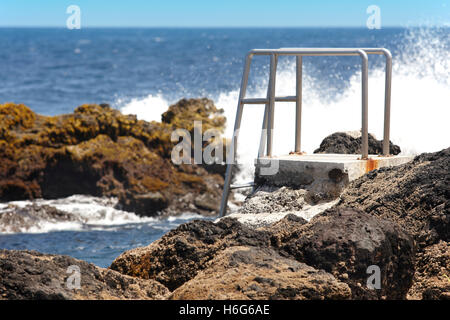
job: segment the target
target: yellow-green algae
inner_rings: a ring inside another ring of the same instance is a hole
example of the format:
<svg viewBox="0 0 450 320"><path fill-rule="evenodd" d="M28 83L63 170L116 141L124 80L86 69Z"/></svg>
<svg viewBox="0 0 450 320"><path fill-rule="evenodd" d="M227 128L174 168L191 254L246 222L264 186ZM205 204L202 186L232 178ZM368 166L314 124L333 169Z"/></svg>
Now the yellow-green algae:
<svg viewBox="0 0 450 320"><path fill-rule="evenodd" d="M174 129L181 128L193 132L194 119L203 122L203 130L214 129L223 132L225 124L223 110L216 108L212 100L204 99L184 99L169 107L168 111L162 115L162 122L148 122L138 119L133 115L124 115L119 111L104 105L84 104L75 109L73 113L55 116L46 116L37 114L23 104L6 103L0 106L0 199L4 201L45 197L58 197L80 191L75 185L80 182L94 195L117 196L125 205L125 209L134 210L125 204L135 203L137 195L158 192L159 201L168 207L175 196L182 194L207 192L218 198L220 194L219 186L224 182L219 175L210 174L199 165L188 165L176 166L171 163L170 156L174 143L169 140ZM57 189L53 184L61 184ZM205 176L211 177L205 182Z"/></svg>

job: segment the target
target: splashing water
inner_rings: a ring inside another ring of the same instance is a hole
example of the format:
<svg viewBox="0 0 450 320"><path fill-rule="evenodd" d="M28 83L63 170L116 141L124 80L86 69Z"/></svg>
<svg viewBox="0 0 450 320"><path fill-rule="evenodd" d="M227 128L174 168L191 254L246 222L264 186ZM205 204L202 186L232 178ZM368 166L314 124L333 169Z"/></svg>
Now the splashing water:
<svg viewBox="0 0 450 320"><path fill-rule="evenodd" d="M121 108L121 112L125 114L133 114L138 115L139 120L152 121L161 121L161 114L167 111L168 105L167 101L160 95L153 95L151 94L143 99L137 99L135 98L125 104L125 106ZM119 106L125 102L121 99L116 102Z"/></svg>
<svg viewBox="0 0 450 320"><path fill-rule="evenodd" d="M406 31L398 54L393 56L393 70L391 112L391 141L401 146L403 154L415 154L436 151L448 147L449 137L448 121L450 117L450 63L448 31L432 29L414 29ZM324 137L334 132L360 130L361 124L361 73L357 71L351 75L343 90L336 92L329 89L322 80L312 76L312 68L305 64L303 75L302 150L311 153L319 146ZM253 162L257 153L264 108L260 106L247 105L244 109L238 149L238 161L244 164L244 169L238 180L249 180L253 174ZM374 65L369 60L369 131L380 139L383 135L385 64ZM285 154L293 150L295 126L295 103L277 103L275 107L274 142L274 154ZM293 95L295 91L295 59L280 60L276 82L276 95ZM125 113L134 112L142 119L156 119L162 109L167 108L168 104L161 96L157 97L156 108L150 108L148 104L153 102L154 97L150 96L140 101L133 101L120 109ZM226 133L228 138L232 135L239 90L220 93L216 99L216 105L224 109L228 122ZM247 97L265 97L268 75L258 77L255 85L248 90ZM335 74L336 81L343 81L339 75Z"/></svg>
<svg viewBox="0 0 450 320"><path fill-rule="evenodd" d="M158 228L167 225L176 226L171 222L178 221L187 221L197 218L202 218L197 214L187 212L179 216L162 218L160 217L146 217L139 216L132 212L123 211L116 208L118 202L118 198L101 198L85 195L73 195L69 197L51 200L38 199L32 200L13 201L6 203L0 203L0 234L10 234L23 232L30 233L43 233L55 231L90 231L94 230L101 231L112 231L122 229L135 224L145 224L154 228ZM69 220L67 217L55 217L50 213L52 208L59 210L69 216ZM6 221L2 221L1 217L8 214L13 216L19 216L19 219L6 219ZM30 214L26 214L26 209L31 206L35 207ZM37 214L33 212L36 208L43 211L44 214ZM25 208L25 212L20 211ZM48 210L50 214L46 214Z"/></svg>

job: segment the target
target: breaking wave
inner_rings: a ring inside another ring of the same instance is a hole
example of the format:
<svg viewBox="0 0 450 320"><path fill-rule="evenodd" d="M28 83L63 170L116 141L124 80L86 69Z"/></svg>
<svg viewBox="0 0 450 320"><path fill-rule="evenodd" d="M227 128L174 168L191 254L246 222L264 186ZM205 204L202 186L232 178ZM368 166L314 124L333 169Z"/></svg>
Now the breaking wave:
<svg viewBox="0 0 450 320"><path fill-rule="evenodd" d="M82 231L101 230L114 231L127 225L140 224L146 224L151 225L156 228L160 227L169 230L167 226L173 224L175 225L201 216L191 213L186 213L179 216L166 218L150 217L142 217L130 212L119 210L115 208L118 202L116 198L101 198L84 195L75 195L65 198L50 200L37 199L35 200L14 201L0 204L0 233L6 234L17 233L42 233L54 231Z"/></svg>
<svg viewBox="0 0 450 320"><path fill-rule="evenodd" d="M448 147L449 138L448 120L450 116L450 61L448 32L437 29L411 29L405 32L398 55L394 53L393 68L391 115L391 140L402 147L402 154L415 154L435 151ZM311 153L319 146L324 137L336 131L349 131L360 130L361 122L361 76L359 71L350 77L344 89L338 92L326 89L321 81L308 75L308 70L305 65L303 83L302 150ZM253 161L258 149L259 137L255 132L260 133L264 107L260 106L247 106L244 110L238 150L239 162L244 164L245 169L240 176L245 180L251 178L253 171ZM384 99L384 65L373 67L369 61L369 131L381 140L383 133ZM274 154L285 154L294 149L294 124L295 103L283 103L283 105L277 104L275 109ZM159 120L161 113L167 109L169 103L162 95L154 96L150 95L144 99L132 101L120 107L122 112L137 114L138 118L146 120ZM292 95L295 91L295 61L291 60L279 65L276 86L276 95ZM217 106L223 108L228 121L226 136L231 138L239 91L237 90L219 93L214 99ZM257 96L262 97L266 96L267 77L261 77L253 87L248 90L247 96Z"/></svg>

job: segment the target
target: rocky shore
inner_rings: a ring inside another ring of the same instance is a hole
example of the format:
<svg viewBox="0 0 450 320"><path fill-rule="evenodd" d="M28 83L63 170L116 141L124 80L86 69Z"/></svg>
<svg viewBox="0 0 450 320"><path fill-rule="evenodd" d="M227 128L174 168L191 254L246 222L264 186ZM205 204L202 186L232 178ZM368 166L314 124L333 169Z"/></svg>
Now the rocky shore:
<svg viewBox="0 0 450 320"><path fill-rule="evenodd" d="M66 197L75 194L83 194L118 198L120 209L131 211L143 216L164 215L173 215L183 212L191 212L207 215L213 215L217 213L223 182L223 166L180 165L176 166L171 162L171 150L175 144L171 140L171 132L178 128L184 128L193 134L193 120L202 120L202 130L215 129L222 133L226 121L222 110L215 107L212 101L207 99L184 99L171 106L162 116L162 122L148 122L139 120L133 115L124 115L106 105L81 105L71 114L50 117L36 114L24 105L9 103L0 106L0 192L0 201L7 201L42 198L51 199Z"/></svg>
<svg viewBox="0 0 450 320"><path fill-rule="evenodd" d="M27 252L3 250L0 254L0 298L51 298L82 299L86 298L155 299L450 299L450 247L448 241L449 193L448 189L450 148L436 153L419 155L412 162L398 167L376 170L351 183L333 206L308 220L302 218L302 205L287 204L285 215L258 228L239 222L236 218L226 217L215 222L198 220L181 225L150 245L125 252L112 263L109 269L102 269L81 261L66 257ZM79 265L85 286L75 291L54 286L54 277L44 271L49 269L59 283L67 281L65 270L69 264ZM374 265L380 267L380 289L373 289L367 286L368 273L367 268ZM258 214L248 208L248 199L240 214ZM282 212L279 201L273 201L273 208ZM295 194L301 199L302 192L297 190ZM292 194L293 190L284 189L285 193Z"/></svg>
<svg viewBox="0 0 450 320"><path fill-rule="evenodd" d="M97 267L92 264L66 256L46 255L33 251L16 251L0 250L0 299L55 300L78 299L76 300L97 299L164 299L169 292L163 285L153 280L145 280L123 275L114 271ZM79 268L80 274L79 289L76 281L70 281L72 266Z"/></svg>
<svg viewBox="0 0 450 320"><path fill-rule="evenodd" d="M151 244L124 252L106 270L73 258L27 251L0 250L0 299L334 299L450 299L450 173L450 148L438 152L419 155L411 162L395 167L375 170L350 183L341 194L325 200L315 199L306 188L260 186L249 195L237 212L216 221L196 220L181 225ZM223 181L219 168L186 165L177 167L170 163L170 130L179 126L185 127L195 119L209 118L207 127L223 128L225 119L210 100L182 100L163 115L161 123L148 123L131 116L125 116L107 106L91 105L81 106L71 115L45 117L34 114L26 106L6 105L0 106L0 124L8 130L0 131L1 156L4 160L0 165L0 194L2 200L42 197L61 197L83 189L94 195L105 195L117 197L121 206L142 214L167 213L186 210L207 214L215 213ZM317 152L354 153L358 137L339 132L326 138ZM67 268L73 265L80 267L81 285L79 289L69 289ZM370 142L371 153L380 153L381 142L372 137ZM379 284L370 283L372 271L379 272ZM400 147L391 144L392 153L400 152ZM59 217L64 213L52 212L52 216ZM76 186L82 176L82 186Z"/></svg>
<svg viewBox="0 0 450 320"><path fill-rule="evenodd" d="M272 190L266 188L263 202L258 190L247 199L240 211L241 216L258 214L253 203L257 202L262 221L266 219L264 212L277 211L278 221L271 220L257 228L251 223L241 223L235 218L227 217L216 222L195 221L181 226L147 247L134 249L124 253L113 262L110 268L127 275L145 279L153 279L165 285L171 292L169 298L212 299L380 299L450 299L449 221L450 217L449 186L450 148L437 152L418 156L411 162L397 167L375 170L351 183L332 207L318 214L308 221L303 218L306 191L283 188ZM368 289L368 266L380 267L381 277L380 289Z"/></svg>

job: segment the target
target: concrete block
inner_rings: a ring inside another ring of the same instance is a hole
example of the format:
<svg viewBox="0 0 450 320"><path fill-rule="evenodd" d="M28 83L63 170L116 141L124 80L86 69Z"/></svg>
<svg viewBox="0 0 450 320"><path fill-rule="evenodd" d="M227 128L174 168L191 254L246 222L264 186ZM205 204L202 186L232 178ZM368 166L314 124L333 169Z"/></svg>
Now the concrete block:
<svg viewBox="0 0 450 320"><path fill-rule="evenodd" d="M336 192L340 192L341 189L351 181L356 179L368 172L378 168L396 166L410 161L414 157L410 156L389 156L389 157L374 155L370 155L368 160L360 160L361 155L351 154L309 154L300 155L295 154L283 156L258 158L255 162L255 182L258 186L264 184L278 186L305 187L309 186L316 191L329 191L329 189L337 188Z"/></svg>

